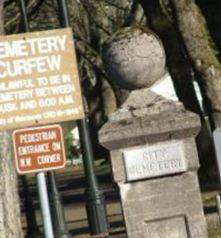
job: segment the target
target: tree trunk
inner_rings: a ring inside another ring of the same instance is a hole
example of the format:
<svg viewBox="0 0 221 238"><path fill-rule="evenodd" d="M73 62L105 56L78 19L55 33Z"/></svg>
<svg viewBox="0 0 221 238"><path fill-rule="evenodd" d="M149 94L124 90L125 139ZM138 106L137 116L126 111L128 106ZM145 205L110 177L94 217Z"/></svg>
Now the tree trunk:
<svg viewBox="0 0 221 238"><path fill-rule="evenodd" d="M4 30L3 15L3 3L0 3L0 35L3 35L4 34Z"/></svg>
<svg viewBox="0 0 221 238"><path fill-rule="evenodd" d="M189 55L193 62L196 70L202 78L204 82L207 95L210 100L212 108L213 116L214 121L216 126L221 127L221 65L216 55L216 52L205 21L204 17L196 4L194 0L171 0L174 6L177 19L178 26L182 35Z"/></svg>
<svg viewBox="0 0 221 238"><path fill-rule="evenodd" d="M163 43L166 52L167 60L167 64L169 72L173 80L177 95L180 101L184 103L186 109L190 110L197 113L197 114L201 114L200 106L197 100L195 92L193 88L193 83L192 68L191 64L186 56L186 53L183 44L183 42L177 30L174 26L169 18L173 16L168 16L164 13L162 8L158 0L140 0L147 16L149 20L149 24L152 30L159 36Z"/></svg>
<svg viewBox="0 0 221 238"><path fill-rule="evenodd" d="M11 139L11 134L7 132L0 131L0 186L0 238L23 238L22 225L21 227L19 200L17 185L17 177L15 172L13 160L11 150L12 152ZM3 20L3 6L4 5L0 4L0 35L4 33Z"/></svg>

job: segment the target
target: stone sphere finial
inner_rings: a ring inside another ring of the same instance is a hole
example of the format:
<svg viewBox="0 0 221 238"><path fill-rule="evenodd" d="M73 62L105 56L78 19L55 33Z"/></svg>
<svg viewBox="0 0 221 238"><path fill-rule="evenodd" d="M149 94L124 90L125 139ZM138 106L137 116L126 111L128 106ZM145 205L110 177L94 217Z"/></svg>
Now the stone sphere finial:
<svg viewBox="0 0 221 238"><path fill-rule="evenodd" d="M104 44L103 51L103 59L105 70L109 78L114 82L120 86L124 88L132 90L141 88L145 88L149 87L158 80L164 76L165 72L165 52L162 44L160 40L153 32L148 29L144 29L136 27L128 27L120 30L113 35L113 37Z"/></svg>

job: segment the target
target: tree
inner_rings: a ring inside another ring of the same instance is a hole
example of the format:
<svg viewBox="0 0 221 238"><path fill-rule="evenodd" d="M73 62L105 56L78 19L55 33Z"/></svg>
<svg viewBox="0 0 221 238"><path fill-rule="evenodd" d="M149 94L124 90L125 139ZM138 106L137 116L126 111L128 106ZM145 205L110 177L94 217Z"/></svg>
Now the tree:
<svg viewBox="0 0 221 238"><path fill-rule="evenodd" d="M205 113L201 109L196 96L196 93L193 87L193 81L198 82L201 88L201 92L203 97L203 101L204 111L206 108L207 115L210 114L208 101L208 97L206 96L205 89L200 76L196 71L194 66L191 61L183 38L177 26L176 11L173 6L171 1L161 0L156 1L154 0L140 0L148 20L149 27L156 32L163 42L166 53L168 70L172 78L179 100L182 101L186 109L190 110L201 116L201 130L196 140L199 154L200 162L201 160L200 174L203 179L214 178L214 157L213 144L207 122L204 117Z"/></svg>
<svg viewBox="0 0 221 238"><path fill-rule="evenodd" d="M17 185L17 178L13 161L11 141L11 133L4 131L0 131L0 142L1 140L0 147L0 238L23 238L22 226L21 226L19 201ZM3 5L4 4L0 3L0 35L4 34L3 13Z"/></svg>
<svg viewBox="0 0 221 238"><path fill-rule="evenodd" d="M91 134L95 152L97 152L97 158L104 152L99 145L97 138L97 132L106 120L108 114L114 111L127 97L130 92L121 89L111 82L109 80L104 70L101 58L102 44L112 35L122 27L136 25L148 26L152 30L160 37L163 42L167 57L167 66L172 78L179 98L189 110L194 111L200 115L204 124L203 115L194 91L192 81L197 80L200 82L202 93L208 109L211 105L213 118L217 126L221 125L221 97L220 95L221 85L220 81L221 73L220 63L203 15L194 0L109 0L98 1L94 0L79 0L77 1L68 1L70 13L71 24L73 29L77 52L79 70L83 87L83 91L88 105L88 113L90 120ZM58 28L59 24L57 16L58 12L55 0L26 0L29 15L31 31ZM5 16L7 20L5 25L6 29L9 34L18 32L20 25L20 17L17 0L6 0ZM206 2L212 3L208 0L198 0L196 1L206 8ZM205 157L205 150L201 153ZM201 137L203 142L205 141L204 137Z"/></svg>
<svg viewBox="0 0 221 238"><path fill-rule="evenodd" d="M206 21L200 9L197 5L194 0L172 0L174 8L178 26L186 46L187 51L195 69L202 78L206 93L210 101L212 109L212 116L216 126L221 127L221 65L217 56L218 55L208 29Z"/></svg>
<svg viewBox="0 0 221 238"><path fill-rule="evenodd" d="M186 108L186 109L190 110L199 114L201 113L200 107L198 102L196 96L193 86L193 71L191 63L187 57L186 58L187 53L184 45L179 33L176 28L174 24L174 20L173 15L169 11L165 13L165 6L163 5L163 1L149 0L140 0L140 1L149 20L149 27L159 36L163 43L166 52L167 60L167 64L168 70L173 80L174 86L179 100L183 102Z"/></svg>

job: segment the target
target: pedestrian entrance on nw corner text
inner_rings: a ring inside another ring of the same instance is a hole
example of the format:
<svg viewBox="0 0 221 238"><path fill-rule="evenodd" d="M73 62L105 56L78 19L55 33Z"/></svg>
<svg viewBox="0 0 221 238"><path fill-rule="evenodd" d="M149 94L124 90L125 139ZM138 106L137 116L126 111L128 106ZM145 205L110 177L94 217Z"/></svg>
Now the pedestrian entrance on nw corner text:
<svg viewBox="0 0 221 238"><path fill-rule="evenodd" d="M54 125L52 126L48 126L32 128L15 130L13 134L14 150L17 173L21 174L39 172L57 169L65 167L66 162L62 130L59 125Z"/></svg>

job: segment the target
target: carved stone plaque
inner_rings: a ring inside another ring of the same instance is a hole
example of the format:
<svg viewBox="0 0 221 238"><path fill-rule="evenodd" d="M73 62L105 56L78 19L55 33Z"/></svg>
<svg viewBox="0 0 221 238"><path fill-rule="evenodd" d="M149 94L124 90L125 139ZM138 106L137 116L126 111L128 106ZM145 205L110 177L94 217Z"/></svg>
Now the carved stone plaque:
<svg viewBox="0 0 221 238"><path fill-rule="evenodd" d="M124 160L126 172L127 180L130 181L161 176L178 173L183 172L187 170L187 166L185 161L183 147L183 142L168 142L166 143L161 143L157 145L139 147L132 149L125 150L123 153Z"/></svg>

